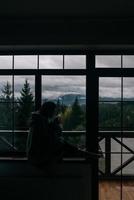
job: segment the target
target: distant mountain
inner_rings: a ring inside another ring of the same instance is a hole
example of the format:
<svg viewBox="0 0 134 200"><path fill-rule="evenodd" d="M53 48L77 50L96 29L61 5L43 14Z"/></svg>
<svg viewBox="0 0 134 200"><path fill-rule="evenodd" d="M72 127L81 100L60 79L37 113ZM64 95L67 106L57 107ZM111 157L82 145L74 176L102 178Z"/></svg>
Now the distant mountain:
<svg viewBox="0 0 134 200"><path fill-rule="evenodd" d="M121 101L121 98L117 97L119 98L107 97L99 97L99 101L112 101L110 102L115 101L115 102L118 101L116 102ZM123 98L123 101L134 101L134 98L132 97L128 98Z"/></svg>
<svg viewBox="0 0 134 200"><path fill-rule="evenodd" d="M79 101L80 106L81 105L85 105L86 103L86 97L85 95L77 94L65 94L67 95L62 95L55 98L45 99L43 100L46 101L50 100L55 102L56 104L59 99L60 103L64 103L63 104L68 106L73 104L76 98L77 97ZM113 103L111 102L115 103L122 100L121 99L121 98L104 97L103 97L99 97L99 101ZM134 101L134 98L124 98L123 101Z"/></svg>
<svg viewBox="0 0 134 200"><path fill-rule="evenodd" d="M86 103L86 96L85 95L75 94L65 94L67 95L62 95L54 99L46 99L43 101L50 100L51 100L55 102L55 103L59 100L62 105L63 102L63 104L68 106L73 104L76 98L77 97L79 101L80 106L81 105L85 105Z"/></svg>
<svg viewBox="0 0 134 200"><path fill-rule="evenodd" d="M76 98L77 97L79 101L79 103L80 105L85 104L86 104L86 96L78 94L69 94L61 96L58 98L62 103L63 101L63 104L68 105L72 105L74 102Z"/></svg>

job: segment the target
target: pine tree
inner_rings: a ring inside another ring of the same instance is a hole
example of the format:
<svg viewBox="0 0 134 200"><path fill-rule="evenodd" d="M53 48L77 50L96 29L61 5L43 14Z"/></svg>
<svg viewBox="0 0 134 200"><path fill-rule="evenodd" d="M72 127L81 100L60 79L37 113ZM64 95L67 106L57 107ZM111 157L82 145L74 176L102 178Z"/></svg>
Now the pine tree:
<svg viewBox="0 0 134 200"><path fill-rule="evenodd" d="M2 90L1 88L2 95L0 97L1 102L4 102L0 104L0 114L1 112L0 119L0 129L11 129L12 127L12 121L13 123L12 118L12 92L10 83L7 81L8 82L4 85L3 86Z"/></svg>
<svg viewBox="0 0 134 200"><path fill-rule="evenodd" d="M10 102L12 98L12 95L11 84L7 81L6 85L4 85L2 91L1 89L2 93L1 98L4 102Z"/></svg>
<svg viewBox="0 0 134 200"><path fill-rule="evenodd" d="M72 106L70 107L69 105L68 109L67 107L63 115L64 120L62 121L64 121L64 125L63 126L65 130L80 130L82 129L83 131L83 123L84 119L85 115L84 117L84 112L83 112L79 103L78 97L76 97L74 102Z"/></svg>
<svg viewBox="0 0 134 200"><path fill-rule="evenodd" d="M26 79L23 87L20 93L21 93L21 95L19 99L18 97L18 102L16 120L17 128L25 130L28 129L29 125L29 120L31 113L33 110L33 99L34 101L33 95L31 91L30 84L29 84L27 79Z"/></svg>

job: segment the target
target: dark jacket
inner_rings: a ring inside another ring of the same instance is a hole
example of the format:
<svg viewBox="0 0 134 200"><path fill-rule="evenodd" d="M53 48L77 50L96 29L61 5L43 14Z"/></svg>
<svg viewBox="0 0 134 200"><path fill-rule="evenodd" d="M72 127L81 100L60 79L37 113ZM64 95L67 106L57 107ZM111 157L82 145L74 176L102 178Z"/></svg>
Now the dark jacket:
<svg viewBox="0 0 134 200"><path fill-rule="evenodd" d="M47 163L50 162L55 159L59 159L61 157L62 153L62 144L63 146L62 137L62 131L59 122L57 117L56 119L51 122L47 121L49 120L43 116L37 111L37 112L32 113L31 122L29 133L27 141L27 148L26 153L27 151L28 160L32 163L37 165L41 165L47 162Z"/></svg>

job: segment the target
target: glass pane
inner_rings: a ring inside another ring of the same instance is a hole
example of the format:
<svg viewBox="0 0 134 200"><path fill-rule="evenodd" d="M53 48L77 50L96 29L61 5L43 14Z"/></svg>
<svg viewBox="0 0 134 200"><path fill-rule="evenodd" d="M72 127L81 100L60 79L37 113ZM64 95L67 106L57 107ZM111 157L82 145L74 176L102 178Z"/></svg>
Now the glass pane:
<svg viewBox="0 0 134 200"><path fill-rule="evenodd" d="M105 138L103 138L99 143L99 152L102 153L100 152L105 152Z"/></svg>
<svg viewBox="0 0 134 200"><path fill-rule="evenodd" d="M132 55L127 56L129 55L125 56L123 56L123 67L126 68L134 68L134 56Z"/></svg>
<svg viewBox="0 0 134 200"><path fill-rule="evenodd" d="M0 130L0 154L3 153L7 152L11 152L11 151L15 150L15 148L13 144L13 134L12 130Z"/></svg>
<svg viewBox="0 0 134 200"><path fill-rule="evenodd" d="M0 103L0 114L1 112L0 117L0 130L11 130L13 126L13 114L12 110L13 106L12 102L10 103L9 103L3 102L5 103Z"/></svg>
<svg viewBox="0 0 134 200"><path fill-rule="evenodd" d="M99 130L112 131L116 130L120 130L121 122L121 104L117 102L112 103L110 102L100 102L99 105Z"/></svg>
<svg viewBox="0 0 134 200"><path fill-rule="evenodd" d="M26 75L27 76L14 76L14 95L15 101L19 100L17 99L20 98L22 90L24 89L25 90L29 90L29 94L30 92L34 98L35 96L35 78L34 76L30 76Z"/></svg>
<svg viewBox="0 0 134 200"><path fill-rule="evenodd" d="M124 144L130 149L130 150L127 150L129 149L124 148L123 149L123 154L124 152L131 153L131 151L130 151L131 149L133 151L134 151L134 138L124 138L122 140L123 144ZM133 133L132 132L132 137L133 137Z"/></svg>
<svg viewBox="0 0 134 200"><path fill-rule="evenodd" d="M121 56L119 56L113 55L115 56L107 55L98 55L94 58L96 58L96 67L99 68L97 67L106 68L121 68Z"/></svg>
<svg viewBox="0 0 134 200"><path fill-rule="evenodd" d="M65 58L64 63L65 61L65 69L85 69L86 67L86 56L84 55L67 55L63 58Z"/></svg>
<svg viewBox="0 0 134 200"><path fill-rule="evenodd" d="M121 78L115 78L107 77L109 78L102 77L104 78L99 78L99 100L102 101L120 101L121 99Z"/></svg>
<svg viewBox="0 0 134 200"><path fill-rule="evenodd" d="M123 100L126 101L134 101L134 78L123 78Z"/></svg>
<svg viewBox="0 0 134 200"><path fill-rule="evenodd" d="M42 69L62 69L63 67L63 56L61 55L40 55L39 58L39 68Z"/></svg>
<svg viewBox="0 0 134 200"><path fill-rule="evenodd" d="M15 76L14 79L14 88L15 94L14 92L15 99L14 108L15 112L14 117L15 117L15 121L14 123L15 129L20 130L25 130L29 129L29 121L31 116L31 112L34 111L34 95L35 91L34 90L35 84L34 77L32 76Z"/></svg>
<svg viewBox="0 0 134 200"><path fill-rule="evenodd" d="M120 167L121 167L121 153L119 154L111 154L111 172L115 171L116 170ZM117 175L121 174L121 170L118 170L120 171L116 173L116 175L119 174Z"/></svg>
<svg viewBox="0 0 134 200"><path fill-rule="evenodd" d="M99 169L99 175L102 175L102 177L104 173L105 175L105 153L102 153L102 154L98 161Z"/></svg>
<svg viewBox="0 0 134 200"><path fill-rule="evenodd" d="M11 69L12 67L12 61L13 57L11 56L7 56L3 55L5 56L0 56L0 69Z"/></svg>
<svg viewBox="0 0 134 200"><path fill-rule="evenodd" d="M12 81L12 76L0 76L0 102L11 102L13 97Z"/></svg>
<svg viewBox="0 0 134 200"><path fill-rule="evenodd" d="M69 141L70 143L79 145L83 148L84 145L85 147L85 134L80 131L85 131L86 123L86 115L85 117L86 111L86 77L84 76L43 76L42 79L42 103L49 100L53 101L58 105L59 111L59 115L61 116L63 123L63 131L67 131L64 135L65 139ZM74 131L72 135L70 131Z"/></svg>
<svg viewBox="0 0 134 200"><path fill-rule="evenodd" d="M127 163L128 161L128 164L124 167L122 171L123 175L134 175L134 161L133 154L123 154L123 163ZM130 160L131 158L131 162Z"/></svg>
<svg viewBox="0 0 134 200"><path fill-rule="evenodd" d="M27 55L23 56L22 55L18 56L14 56L14 68L15 68L18 69L16 68L23 69L37 69L37 56L33 55Z"/></svg>
<svg viewBox="0 0 134 200"><path fill-rule="evenodd" d="M16 130L14 136L14 142L17 152L25 152L26 151L26 147L28 132L26 131Z"/></svg>
<svg viewBox="0 0 134 200"><path fill-rule="evenodd" d="M134 130L134 101L131 101L127 102L127 101L123 103L123 129L127 131L127 130L132 131Z"/></svg>
<svg viewBox="0 0 134 200"><path fill-rule="evenodd" d="M118 153L121 152L121 144L119 142L121 142L121 138L115 138L115 140L111 138L111 151L112 153ZM118 139L116 140L116 139ZM119 142L118 141L119 141Z"/></svg>

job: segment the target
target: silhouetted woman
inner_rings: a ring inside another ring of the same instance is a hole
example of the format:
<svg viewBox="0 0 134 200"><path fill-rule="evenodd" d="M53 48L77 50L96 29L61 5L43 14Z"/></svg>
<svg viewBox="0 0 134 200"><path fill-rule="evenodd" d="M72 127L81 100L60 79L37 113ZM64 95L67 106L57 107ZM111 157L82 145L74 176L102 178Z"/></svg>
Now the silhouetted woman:
<svg viewBox="0 0 134 200"><path fill-rule="evenodd" d="M56 108L56 104L52 102L45 102L41 107L39 111L33 112L32 115L30 129L28 138L27 143L27 154L29 162L35 165L40 166L44 165L51 162L60 160L62 157L63 142L62 141L62 131L59 118L56 116L57 112Z"/></svg>
<svg viewBox="0 0 134 200"><path fill-rule="evenodd" d="M30 163L41 167L50 164L60 162L64 156L66 156L65 157L69 155L74 156L87 156L87 155L92 157L92 154L81 150L76 147L69 144L63 139L62 134L61 122L59 118L57 116L57 108L55 103L48 101L50 102L46 102L41 106L40 110L32 113L31 124L28 138L27 143L27 152L28 160Z"/></svg>

